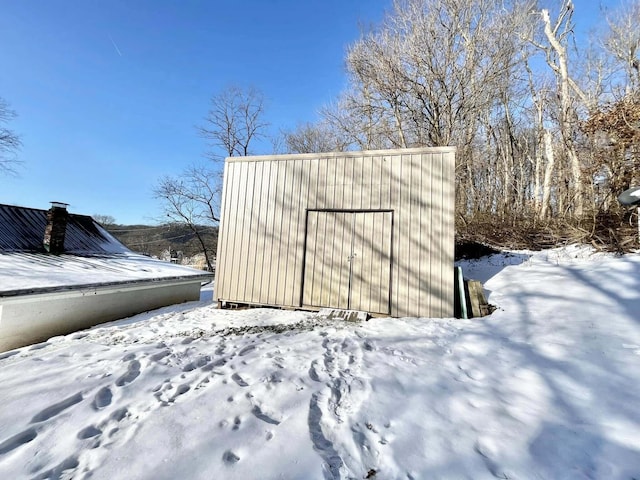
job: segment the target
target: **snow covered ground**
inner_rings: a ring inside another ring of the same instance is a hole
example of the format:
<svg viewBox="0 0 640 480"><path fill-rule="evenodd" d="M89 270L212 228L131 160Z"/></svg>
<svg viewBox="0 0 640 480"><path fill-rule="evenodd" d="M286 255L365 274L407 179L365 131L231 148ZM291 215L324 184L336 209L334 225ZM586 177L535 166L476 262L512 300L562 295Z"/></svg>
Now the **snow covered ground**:
<svg viewBox="0 0 640 480"><path fill-rule="evenodd" d="M570 247L541 253L516 252L463 263L466 276L483 280L497 311L485 319L375 319L362 323L328 323L311 313L272 310L218 311L207 301L166 308L0 355L0 478L185 479L485 479L640 479L640 254L616 257Z"/></svg>

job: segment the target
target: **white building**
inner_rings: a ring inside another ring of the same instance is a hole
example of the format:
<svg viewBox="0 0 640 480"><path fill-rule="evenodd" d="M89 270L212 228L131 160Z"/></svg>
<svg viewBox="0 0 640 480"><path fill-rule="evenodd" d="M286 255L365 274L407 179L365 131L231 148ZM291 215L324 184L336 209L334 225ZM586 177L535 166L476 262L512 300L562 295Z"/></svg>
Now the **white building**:
<svg viewBox="0 0 640 480"><path fill-rule="evenodd" d="M199 299L201 284L212 281L212 274L187 267L171 264L133 253L119 242L90 217L67 213L65 204L54 204L49 211L0 204L0 352L41 341L56 335L65 334L104 322L122 318L164 306Z"/></svg>

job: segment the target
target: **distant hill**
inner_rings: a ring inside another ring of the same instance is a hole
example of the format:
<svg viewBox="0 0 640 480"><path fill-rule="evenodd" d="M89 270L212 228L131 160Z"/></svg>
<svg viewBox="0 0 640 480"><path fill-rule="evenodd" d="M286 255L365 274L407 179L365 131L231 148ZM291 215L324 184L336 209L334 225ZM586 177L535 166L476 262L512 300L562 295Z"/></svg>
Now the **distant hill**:
<svg viewBox="0 0 640 480"><path fill-rule="evenodd" d="M103 225L105 229L131 250L156 257L162 257L163 253L171 250L182 251L184 256L189 257L202 253L202 248L195 235L189 227L183 224L165 224L156 226L138 225ZM198 228L205 241L207 247L214 257L217 246L218 228L209 226L199 226Z"/></svg>

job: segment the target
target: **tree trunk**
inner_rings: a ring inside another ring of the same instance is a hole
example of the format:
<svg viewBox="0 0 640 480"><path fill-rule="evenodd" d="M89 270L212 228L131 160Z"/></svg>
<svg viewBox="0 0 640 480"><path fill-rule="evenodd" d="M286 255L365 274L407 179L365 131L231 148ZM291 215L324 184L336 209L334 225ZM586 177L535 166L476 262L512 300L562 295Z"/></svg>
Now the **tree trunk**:
<svg viewBox="0 0 640 480"><path fill-rule="evenodd" d="M554 167L555 160L552 141L552 137L549 131L545 131L543 136L545 156L547 161L542 189L542 201L539 216L541 220L546 218L550 203L551 183Z"/></svg>

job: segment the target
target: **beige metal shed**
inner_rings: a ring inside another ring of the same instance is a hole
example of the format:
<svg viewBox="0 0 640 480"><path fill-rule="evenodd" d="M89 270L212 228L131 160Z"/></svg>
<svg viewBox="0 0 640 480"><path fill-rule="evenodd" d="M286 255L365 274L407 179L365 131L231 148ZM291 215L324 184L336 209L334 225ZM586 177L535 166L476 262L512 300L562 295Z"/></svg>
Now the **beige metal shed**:
<svg viewBox="0 0 640 480"><path fill-rule="evenodd" d="M453 279L454 243L454 181L455 147L428 148L227 158L225 164L215 286L215 296L221 305L234 304L266 305L314 310L325 307L362 310L379 315L429 317L452 317L454 305Z"/></svg>

